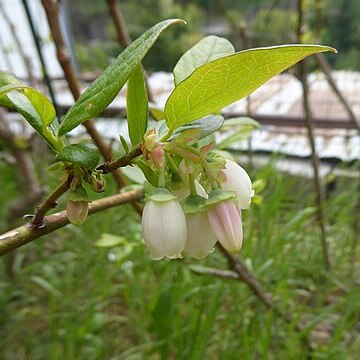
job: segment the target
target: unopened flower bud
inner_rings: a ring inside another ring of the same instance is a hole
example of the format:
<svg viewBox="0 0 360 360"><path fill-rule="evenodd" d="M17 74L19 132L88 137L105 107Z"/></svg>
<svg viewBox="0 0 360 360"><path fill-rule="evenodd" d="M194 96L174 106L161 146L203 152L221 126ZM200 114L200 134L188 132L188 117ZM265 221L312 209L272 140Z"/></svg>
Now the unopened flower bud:
<svg viewBox="0 0 360 360"><path fill-rule="evenodd" d="M176 258L180 258L185 245L187 233L185 216L179 202L176 200L161 201L149 200L145 205L142 217L142 230L145 243L150 253L150 256L155 260L159 260L165 257L173 259Z"/></svg>
<svg viewBox="0 0 360 360"><path fill-rule="evenodd" d="M104 179L100 177L93 177L91 180L91 187L94 192L98 192L99 193L105 191L106 182L105 179Z"/></svg>
<svg viewBox="0 0 360 360"><path fill-rule="evenodd" d="M208 218L210 225L216 236L218 240L224 248L228 251L232 253L236 253L240 250L242 245L243 235L241 216L238 208L232 199L227 199L229 200L222 201L214 205L209 207L208 212Z"/></svg>
<svg viewBox="0 0 360 360"><path fill-rule="evenodd" d="M70 222L75 225L82 225L85 221L87 217L88 213L89 206L87 201L78 201L68 200L67 203L67 209L66 207L67 216Z"/></svg>
<svg viewBox="0 0 360 360"><path fill-rule="evenodd" d="M151 157L153 161L155 166L159 169L163 168L165 164L165 155L164 151L161 146L158 146L151 151Z"/></svg>
<svg viewBox="0 0 360 360"><path fill-rule="evenodd" d="M240 166L234 162L230 160L226 160L225 167L223 171L226 177L225 181L221 185L224 190L230 191L234 191L237 195L239 203L239 207L245 209L249 207L251 202L251 198L254 194L251 181L246 171Z"/></svg>

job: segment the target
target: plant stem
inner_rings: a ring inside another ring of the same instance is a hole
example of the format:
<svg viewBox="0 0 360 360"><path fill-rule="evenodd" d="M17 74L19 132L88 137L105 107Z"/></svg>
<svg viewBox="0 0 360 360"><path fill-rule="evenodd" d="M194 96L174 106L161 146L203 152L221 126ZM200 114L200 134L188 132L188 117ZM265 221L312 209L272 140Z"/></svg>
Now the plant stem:
<svg viewBox="0 0 360 360"><path fill-rule="evenodd" d="M174 131L174 129L170 128L169 128L166 134L158 141L163 142L164 142L169 139L172 134Z"/></svg>
<svg viewBox="0 0 360 360"><path fill-rule="evenodd" d="M142 155L142 151L139 145L131 150L131 151L122 157L117 160L108 162L98 166L96 170L100 170L105 174L107 174L113 172L117 169L124 166L131 165L133 159L141 155Z"/></svg>
<svg viewBox="0 0 360 360"><path fill-rule="evenodd" d="M31 226L35 228L38 227L42 226L44 222L44 217L47 212L51 209L55 207L56 207L58 198L62 195L70 188L70 184L73 178L73 174L69 174L66 180L61 183L47 198L40 206L38 206L34 217L32 221L31 222Z"/></svg>
<svg viewBox="0 0 360 360"><path fill-rule="evenodd" d="M197 191L196 189L194 176L193 174L189 172L188 175L189 187L191 196L192 195L197 195Z"/></svg>
<svg viewBox="0 0 360 360"><path fill-rule="evenodd" d="M217 182L216 181L213 176L211 169L210 169L207 161L206 158L201 157L201 163L207 177L210 183L211 187L213 190L218 188Z"/></svg>
<svg viewBox="0 0 360 360"><path fill-rule="evenodd" d="M19 53L24 63L28 76L28 81L33 84L34 79L33 72L33 68L31 60L29 56L25 51L23 46L22 45L19 37L16 31L16 28L14 24L11 20L4 8L3 4L0 1L0 12L2 15L5 21L9 27L15 43L17 50Z"/></svg>
<svg viewBox="0 0 360 360"><path fill-rule="evenodd" d="M320 238L322 246L325 269L330 272L331 266L327 241L326 237L323 204L323 194L322 192L319 171L318 157L316 151L315 138L313 124L313 120L309 100L309 89L307 79L306 64L304 60L299 63L298 67L300 75L300 79L303 90L303 108L307 126L309 143L311 150L311 157L314 174L314 188L316 196L317 220L320 231ZM298 23L297 32L298 42L302 43L303 14L304 0L298 0Z"/></svg>
<svg viewBox="0 0 360 360"><path fill-rule="evenodd" d="M41 64L41 69L43 76L44 80L47 85L51 99L56 110L57 115L60 116L59 109L54 92L52 85L51 80L48 73L47 68L42 51L39 36L36 30L33 18L28 4L28 0L22 0L22 2L26 15L30 28L35 45L39 60Z"/></svg>
<svg viewBox="0 0 360 360"><path fill-rule="evenodd" d="M58 0L41 0L46 13L48 21L56 48L57 53L57 57L64 72L65 77L75 101L79 98L81 93L80 90L75 69L71 61L70 55L65 43L59 19L59 10L60 4ZM100 133L97 130L93 121L94 120L87 120L83 124L95 144L106 161L111 161L111 150L108 144L107 145ZM113 172L112 174L120 188L126 185L125 181L120 172Z"/></svg>
<svg viewBox="0 0 360 360"><path fill-rule="evenodd" d="M320 53L315 55L317 61L321 69L322 70L329 85L340 101L343 105L351 120L354 125L360 133L360 119L356 115L351 106L344 95L343 95L332 76L331 72L331 68L326 58L323 54Z"/></svg>
<svg viewBox="0 0 360 360"><path fill-rule="evenodd" d="M33 227L31 223L29 223L11 230L1 235L0 236L0 256L5 254L34 240L44 235L52 232L69 224L69 221L66 214L66 211L62 211L45 217L43 222L44 226L40 227ZM128 192L114 195L92 202L89 206L89 215L93 214L106 209L139 200L144 197L143 190L136 190Z"/></svg>

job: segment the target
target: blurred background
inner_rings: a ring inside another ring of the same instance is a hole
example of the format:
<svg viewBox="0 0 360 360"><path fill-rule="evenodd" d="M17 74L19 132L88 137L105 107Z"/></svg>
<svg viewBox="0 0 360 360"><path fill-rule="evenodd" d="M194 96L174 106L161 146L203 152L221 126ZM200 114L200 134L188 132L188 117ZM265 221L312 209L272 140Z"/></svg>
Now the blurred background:
<svg viewBox="0 0 360 360"><path fill-rule="evenodd" d="M358 0L263 1L149 0L134 1L98 0L55 1L39 0L0 0L0 68L14 73L24 81L45 92L54 103L60 118L74 102L61 62L63 53L56 52L56 36L42 5L59 4L57 13L64 42L62 47L83 90L105 69L129 43L154 24L166 18L181 18L187 20L187 26L175 26L164 33L144 60L152 102L161 109L173 88L172 69L182 54L206 35L216 35L230 39L237 51L253 47L303 42L334 46L340 53L311 57L304 67L295 67L271 80L248 97L224 109L224 118L250 117L262 125L252 132L252 127L225 128L216 136L219 147L230 152L249 173L257 191L251 208L243 212L245 243L237 260L226 258L217 250L201 262L188 258L177 261L151 261L143 245L138 216L128 204L90 217L82 227L69 226L36 241L0 259L0 359L357 359L360 348L360 254L359 249L360 213L360 8ZM30 212L58 182L58 175L46 169L54 160L52 154L18 114L1 110L0 118L0 233L24 222L22 216ZM97 129L117 147L119 133L126 137L126 93L125 88L96 122ZM73 138L87 137L85 130L78 128L71 132ZM109 177L107 196L118 191ZM120 32L114 21L114 13L120 21ZM307 102L303 96L304 86L308 91ZM59 209L64 208L64 200L60 199ZM130 183L136 179L128 173Z"/></svg>

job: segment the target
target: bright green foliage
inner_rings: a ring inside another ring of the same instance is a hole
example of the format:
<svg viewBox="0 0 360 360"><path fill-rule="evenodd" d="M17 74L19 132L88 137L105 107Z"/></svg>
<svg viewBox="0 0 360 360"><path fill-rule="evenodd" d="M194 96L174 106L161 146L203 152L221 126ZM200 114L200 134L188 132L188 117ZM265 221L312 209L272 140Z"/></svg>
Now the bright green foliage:
<svg viewBox="0 0 360 360"><path fill-rule="evenodd" d="M33 88L25 88L23 91L25 95L31 103L38 114L39 114L43 127L49 126L54 120L56 116L55 108L48 98L44 94L37 90Z"/></svg>
<svg viewBox="0 0 360 360"><path fill-rule="evenodd" d="M100 156L98 150L96 146L90 143L80 143L78 144L72 144L65 147L56 157L57 161L63 161L72 163L83 167L87 169L91 169L91 170L95 169L99 162Z"/></svg>
<svg viewBox="0 0 360 360"><path fill-rule="evenodd" d="M10 72L6 71L0 71L0 87L1 85L0 92L0 104L3 106L12 108L12 104L6 96L4 96L11 88L12 86L15 90L19 84L20 86L21 84L20 79L18 79L15 75Z"/></svg>
<svg viewBox="0 0 360 360"><path fill-rule="evenodd" d="M203 118L186 124L176 129L172 135L169 139L170 140L174 139L186 131L197 129L199 129L199 139L203 138L210 134L214 132L222 126L224 122L224 118L219 115L210 115Z"/></svg>
<svg viewBox="0 0 360 360"><path fill-rule="evenodd" d="M256 128L261 128L260 124L256 121L250 118L246 117L241 117L237 118L233 118L225 121L222 127L222 129L232 128L231 134L217 143L217 147L221 149L228 148L232 146L230 145L237 144L240 142L245 140L251 136L252 131Z"/></svg>
<svg viewBox="0 0 360 360"><path fill-rule="evenodd" d="M56 117L55 107L45 95L39 91L26 85L20 83L20 80L14 75L5 71L0 71L0 99L0 104L3 106L16 109L28 122L44 139L56 152L63 147L63 142L54 135L52 128L49 127L54 121Z"/></svg>
<svg viewBox="0 0 360 360"><path fill-rule="evenodd" d="M217 111L234 102L248 95L270 79L306 57L319 52L330 51L336 52L333 48L324 46L310 45L286 45L281 46L246 50L211 62L198 68L185 80L178 85L170 96L166 104L165 110L167 125L172 130L184 124Z"/></svg>
<svg viewBox="0 0 360 360"><path fill-rule="evenodd" d="M11 101L12 105L45 140L54 150L58 150L62 148L62 141L57 139L54 134L48 126L49 119L52 117L51 121L55 120L52 116L54 113L53 107L49 100L41 93L33 89L25 94L23 92L13 91L8 93L7 98Z"/></svg>
<svg viewBox="0 0 360 360"><path fill-rule="evenodd" d="M99 239L95 241L94 245L98 247L106 248L110 248L116 246L122 245L126 245L128 243L125 237L111 234L107 233L103 233Z"/></svg>
<svg viewBox="0 0 360 360"><path fill-rule="evenodd" d="M184 21L177 19L170 19L159 23L148 30L119 55L119 56L93 83L81 96L65 116L59 130L59 135L64 135L83 122L100 114L114 99L124 85L133 71L153 45L162 32L171 25Z"/></svg>
<svg viewBox="0 0 360 360"><path fill-rule="evenodd" d="M225 56L230 55L235 53L235 50L232 44L226 39L211 35L206 37L199 42L187 51L179 60L174 69L174 77L175 85L177 85L191 74L194 70L203 65L207 63Z"/></svg>
<svg viewBox="0 0 360 360"><path fill-rule="evenodd" d="M139 64L130 76L128 82L126 99L127 101L127 111L128 129L131 142L134 145L138 144L142 140L147 128L148 118L148 104L147 91L143 71L141 65Z"/></svg>

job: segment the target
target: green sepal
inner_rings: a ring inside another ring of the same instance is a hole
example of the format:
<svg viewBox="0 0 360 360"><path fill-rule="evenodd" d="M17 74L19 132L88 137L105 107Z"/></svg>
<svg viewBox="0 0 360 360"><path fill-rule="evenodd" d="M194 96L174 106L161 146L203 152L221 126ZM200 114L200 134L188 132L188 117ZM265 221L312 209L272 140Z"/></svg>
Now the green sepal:
<svg viewBox="0 0 360 360"><path fill-rule="evenodd" d="M205 206L211 206L216 205L216 204L226 200L233 199L235 200L237 197L236 193L231 191L227 191L220 189L215 189L210 192L207 200Z"/></svg>
<svg viewBox="0 0 360 360"><path fill-rule="evenodd" d="M171 193L168 189L164 188L154 187L150 187L152 188L145 187L146 194L146 198L153 201L160 202L165 202L177 199L177 197ZM150 193L146 190L149 190L150 188Z"/></svg>
<svg viewBox="0 0 360 360"><path fill-rule="evenodd" d="M68 192L68 200L75 202L85 201L86 202L90 202L89 197L85 188L81 186L77 186L74 190Z"/></svg>
<svg viewBox="0 0 360 360"><path fill-rule="evenodd" d="M206 206L205 208L206 201L207 199L198 195L190 195L190 196L186 198L186 199L182 205L183 210L185 214L192 214L201 212L206 211Z"/></svg>

